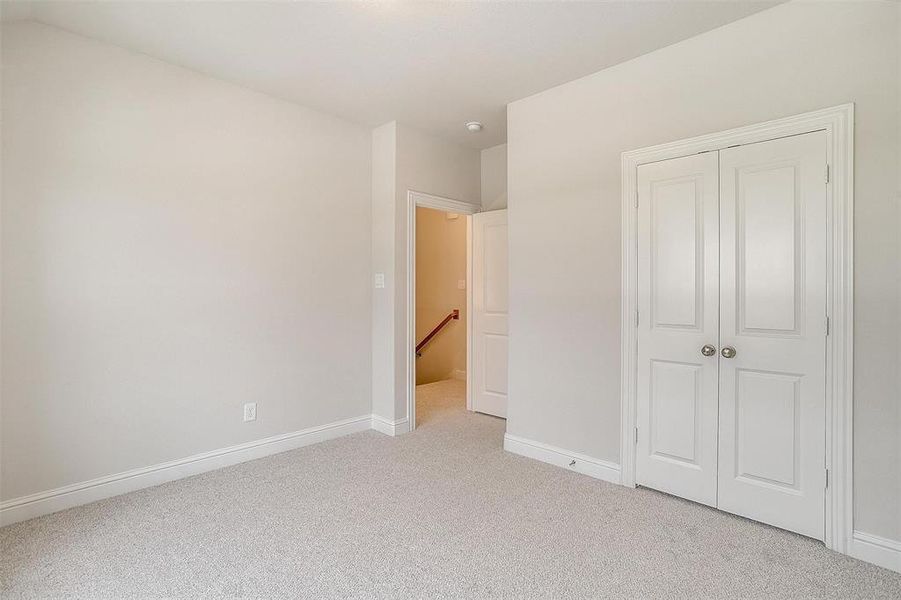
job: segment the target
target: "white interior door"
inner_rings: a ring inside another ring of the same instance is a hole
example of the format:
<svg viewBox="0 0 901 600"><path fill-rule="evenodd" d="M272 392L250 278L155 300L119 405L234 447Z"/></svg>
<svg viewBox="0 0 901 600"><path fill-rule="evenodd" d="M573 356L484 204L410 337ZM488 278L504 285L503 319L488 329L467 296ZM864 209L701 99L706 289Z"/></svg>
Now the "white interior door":
<svg viewBox="0 0 901 600"><path fill-rule="evenodd" d="M825 492L826 195L826 141L824 131L721 150L720 229L721 233L720 360L720 426L718 502L721 509L823 540L824 536Z"/></svg>
<svg viewBox="0 0 901 600"><path fill-rule="evenodd" d="M643 165L638 168L639 212L639 308L637 441L636 482L644 485L712 506L716 506L717 448L717 415L718 255L718 154L714 152Z"/></svg>
<svg viewBox="0 0 901 600"><path fill-rule="evenodd" d="M474 214L472 218L472 356L472 389L472 410L505 418L507 409L508 321L508 275L507 210L500 210Z"/></svg>

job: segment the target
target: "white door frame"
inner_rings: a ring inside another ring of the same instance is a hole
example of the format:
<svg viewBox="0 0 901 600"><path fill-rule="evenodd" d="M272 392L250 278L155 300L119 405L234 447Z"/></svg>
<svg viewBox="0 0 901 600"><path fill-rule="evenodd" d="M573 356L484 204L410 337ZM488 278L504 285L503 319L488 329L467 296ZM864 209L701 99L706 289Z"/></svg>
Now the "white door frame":
<svg viewBox="0 0 901 600"><path fill-rule="evenodd" d="M416 342L415 338L416 278L416 207L424 207L468 216L481 212L481 207L476 205L412 190L407 191L407 237L406 260L406 281L407 291L405 348L406 364L406 382L407 416L410 432L416 427L415 406L415 352ZM471 219L467 218L466 297L466 348L466 399L467 409L471 409L471 339L472 335L471 302Z"/></svg>
<svg viewBox="0 0 901 600"><path fill-rule="evenodd" d="M853 331L853 147L854 104L847 104L707 135L622 153L622 303L621 326L621 476L623 485L635 488L637 384L638 235L637 202L637 169L638 165L746 144L817 131L825 131L827 143L827 235L827 314L829 325L826 348L826 468L828 472L825 513L825 543L829 548L846 554L850 552L853 535L852 459Z"/></svg>

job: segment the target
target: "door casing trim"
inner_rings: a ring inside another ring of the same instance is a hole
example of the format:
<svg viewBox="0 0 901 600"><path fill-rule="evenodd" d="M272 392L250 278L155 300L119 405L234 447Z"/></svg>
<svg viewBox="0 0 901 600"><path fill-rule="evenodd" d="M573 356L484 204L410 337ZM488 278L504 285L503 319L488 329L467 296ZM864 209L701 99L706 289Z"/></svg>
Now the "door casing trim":
<svg viewBox="0 0 901 600"><path fill-rule="evenodd" d="M467 410L471 410L471 388L472 368L470 363L472 330L471 325L471 247L472 243L471 220L467 217L482 211L480 206L461 201L408 189L406 210L407 222L406 267L406 307L405 364L405 390L407 409L408 431L414 430L416 425L415 408L415 355L416 341L415 337L416 279L416 207L423 207L467 216L466 264L466 294L467 298L466 313L466 342L467 346L466 399Z"/></svg>
<svg viewBox="0 0 901 600"><path fill-rule="evenodd" d="M827 198L827 314L831 326L826 341L826 467L829 471L825 510L825 545L831 549L846 554L850 552L853 533L853 213L854 206L853 169L854 104L851 103L729 130L625 152L622 156L622 301L621 326L621 461L622 485L635 488L636 447L634 441L637 405L638 333L636 323L638 304L638 260L637 169L639 165L747 144L818 131L826 131L828 175Z"/></svg>

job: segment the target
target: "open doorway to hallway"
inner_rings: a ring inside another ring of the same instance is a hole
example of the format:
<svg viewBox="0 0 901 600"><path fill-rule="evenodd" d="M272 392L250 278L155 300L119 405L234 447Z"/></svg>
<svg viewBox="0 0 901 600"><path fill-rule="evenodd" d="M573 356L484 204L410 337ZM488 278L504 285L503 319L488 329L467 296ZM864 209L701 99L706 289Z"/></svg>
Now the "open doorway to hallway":
<svg viewBox="0 0 901 600"><path fill-rule="evenodd" d="M410 308L411 354L408 414L412 415L411 424L415 428L442 413L471 411L506 418L507 404L507 227L506 210L479 212L454 201L411 192L408 224L413 234L410 239Z"/></svg>
<svg viewBox="0 0 901 600"><path fill-rule="evenodd" d="M466 410L468 306L468 233L470 216L418 206L416 210L415 277L415 334L416 344L415 377L416 427L436 419L441 412Z"/></svg>

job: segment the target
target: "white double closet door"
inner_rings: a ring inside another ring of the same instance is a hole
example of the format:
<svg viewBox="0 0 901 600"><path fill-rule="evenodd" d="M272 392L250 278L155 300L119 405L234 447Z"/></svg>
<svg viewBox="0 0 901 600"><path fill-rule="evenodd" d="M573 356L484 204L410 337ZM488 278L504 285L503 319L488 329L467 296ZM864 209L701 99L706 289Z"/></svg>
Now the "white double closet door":
<svg viewBox="0 0 901 600"><path fill-rule="evenodd" d="M825 532L825 387L826 301L826 133L812 133L746 145L639 166L638 170L639 202L638 431L636 477L637 483L822 540Z"/></svg>

